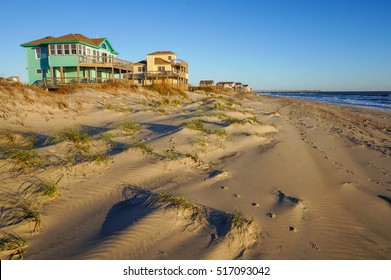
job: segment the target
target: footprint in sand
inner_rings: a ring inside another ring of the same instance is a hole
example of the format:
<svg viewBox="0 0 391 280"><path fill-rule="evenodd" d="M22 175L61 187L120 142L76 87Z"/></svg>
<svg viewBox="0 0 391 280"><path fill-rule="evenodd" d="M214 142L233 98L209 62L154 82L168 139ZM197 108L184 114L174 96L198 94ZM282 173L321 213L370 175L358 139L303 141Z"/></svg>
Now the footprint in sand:
<svg viewBox="0 0 391 280"><path fill-rule="evenodd" d="M229 172L218 170L214 170L209 173L207 178L203 180L213 183L211 182L213 182L225 180L229 178L230 176Z"/></svg>
<svg viewBox="0 0 391 280"><path fill-rule="evenodd" d="M319 251L320 250L317 244L312 242L310 242L310 246L315 250Z"/></svg>
<svg viewBox="0 0 391 280"><path fill-rule="evenodd" d="M288 227L289 231L293 232L297 232L298 231L294 226L290 226Z"/></svg>
<svg viewBox="0 0 391 280"><path fill-rule="evenodd" d="M239 198L242 197L238 194L233 194L233 197L235 198Z"/></svg>
<svg viewBox="0 0 391 280"><path fill-rule="evenodd" d="M259 207L259 204L254 202L252 204L253 207Z"/></svg>
<svg viewBox="0 0 391 280"><path fill-rule="evenodd" d="M221 186L220 188L224 190L228 190L229 188L225 186Z"/></svg>
<svg viewBox="0 0 391 280"><path fill-rule="evenodd" d="M265 215L270 218L274 218L277 216L273 213L270 212Z"/></svg>

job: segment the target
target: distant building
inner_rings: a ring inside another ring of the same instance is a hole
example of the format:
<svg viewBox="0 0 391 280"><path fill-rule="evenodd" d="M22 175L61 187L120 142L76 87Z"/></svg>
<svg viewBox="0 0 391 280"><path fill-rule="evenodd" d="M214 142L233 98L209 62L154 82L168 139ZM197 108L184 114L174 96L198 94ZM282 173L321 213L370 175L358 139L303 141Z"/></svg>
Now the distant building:
<svg viewBox="0 0 391 280"><path fill-rule="evenodd" d="M169 51L157 51L152 53L148 54L146 60L139 61L133 65L132 79L139 85L150 85L154 83L165 83L172 86L178 87L187 91L188 87L188 63L181 59L177 59L177 55L173 52Z"/></svg>
<svg viewBox="0 0 391 280"><path fill-rule="evenodd" d="M29 84L33 84L45 81L53 85L57 84L86 83L100 83L115 79L119 79L128 77L128 73L132 70L132 63L127 61L116 58L117 53L111 45L107 38L89 38L81 34L69 34L59 37L54 37L50 36L25 43L20 46L26 48L28 70L28 80Z"/></svg>
<svg viewBox="0 0 391 280"><path fill-rule="evenodd" d="M235 84L237 83L233 82L218 82L216 85L217 88L222 89L235 89Z"/></svg>
<svg viewBox="0 0 391 280"><path fill-rule="evenodd" d="M20 83L20 77L18 76L12 76L5 78L1 78L1 79L9 82Z"/></svg>
<svg viewBox="0 0 391 280"><path fill-rule="evenodd" d="M215 85L213 80L201 80L199 84L200 84L200 87L214 87Z"/></svg>

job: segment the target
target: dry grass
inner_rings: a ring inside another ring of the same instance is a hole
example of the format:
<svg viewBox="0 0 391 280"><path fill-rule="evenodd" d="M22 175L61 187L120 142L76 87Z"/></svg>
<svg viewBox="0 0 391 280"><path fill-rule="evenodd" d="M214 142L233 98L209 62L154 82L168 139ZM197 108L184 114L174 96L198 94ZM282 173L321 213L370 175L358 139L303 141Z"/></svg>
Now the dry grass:
<svg viewBox="0 0 391 280"><path fill-rule="evenodd" d="M38 206L36 200L31 197L26 197L19 193L4 193L1 198L1 202L0 223L2 227L13 225L21 223L32 223L33 227L32 232L37 232L42 226L40 214L38 210Z"/></svg>
<svg viewBox="0 0 391 280"><path fill-rule="evenodd" d="M3 231L0 231L0 251L8 251L8 256L7 254L6 259L10 260L17 259L23 259L25 252L25 248L27 247L28 243L23 239L17 235L12 233L8 233Z"/></svg>
<svg viewBox="0 0 391 280"><path fill-rule="evenodd" d="M132 120L127 120L129 121L124 121L120 123L116 126L117 129L122 131L123 132L128 136L132 136L138 133L140 130L139 126Z"/></svg>
<svg viewBox="0 0 391 280"><path fill-rule="evenodd" d="M198 204L185 199L182 195L175 195L166 190L159 193L155 193L150 196L146 203L148 206L155 207L163 207L167 209L173 208L176 209L182 213L186 219L188 219L190 223L188 225L195 223L198 224L202 224L206 219L206 213L205 208Z"/></svg>
<svg viewBox="0 0 391 280"><path fill-rule="evenodd" d="M131 145L131 148L136 149L140 151L144 154L151 155L153 154L153 149L150 145L145 143L145 141L141 140L139 140L135 142Z"/></svg>
<svg viewBox="0 0 391 280"><path fill-rule="evenodd" d="M58 184L60 182L64 175L60 175L56 180L49 179L49 180L44 179L40 179L34 180L24 183L19 189L21 190L21 194L25 195L28 197L33 196L31 197L48 198L55 198L60 196L60 193L59 189ZM27 183L27 186L25 186L26 184Z"/></svg>
<svg viewBox="0 0 391 280"><path fill-rule="evenodd" d="M86 153L90 152L91 148L91 138L88 133L88 132L82 129L66 128L65 128L54 136L47 139L46 144L56 144L64 141L68 141L72 143L73 143L77 150Z"/></svg>
<svg viewBox="0 0 391 280"><path fill-rule="evenodd" d="M249 219L245 217L243 213L235 209L232 213L227 214L225 218L225 223L230 225L230 230L227 236L229 242L229 246L232 248L234 247L233 244L236 243L236 248L235 255L242 254L246 250L258 242L258 227L254 219L254 218Z"/></svg>
<svg viewBox="0 0 391 280"><path fill-rule="evenodd" d="M34 171L40 168L44 168L44 161L38 154L36 150L32 149L28 149L16 147L17 148L11 147L3 147L0 151L0 158L5 158L8 162L7 164L11 166L11 170L19 172L25 172Z"/></svg>
<svg viewBox="0 0 391 280"><path fill-rule="evenodd" d="M163 83L161 84L155 84L148 86L144 86L148 89L156 92L163 96L179 96L183 98L188 98L188 96L186 92L176 87L173 87L169 85Z"/></svg>
<svg viewBox="0 0 391 280"><path fill-rule="evenodd" d="M207 130L204 126L204 125L202 121L198 119L194 119L184 124L182 124L186 127L190 129L199 131L203 132L207 132Z"/></svg>

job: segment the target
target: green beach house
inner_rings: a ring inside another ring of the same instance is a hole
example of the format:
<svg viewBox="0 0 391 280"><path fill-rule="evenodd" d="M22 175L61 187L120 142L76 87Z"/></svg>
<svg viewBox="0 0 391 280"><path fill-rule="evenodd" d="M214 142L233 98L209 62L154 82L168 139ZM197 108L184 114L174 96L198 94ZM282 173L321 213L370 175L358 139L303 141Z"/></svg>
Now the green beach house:
<svg viewBox="0 0 391 280"><path fill-rule="evenodd" d="M118 52L114 50L109 41L105 38L89 38L81 34L68 34L60 37L54 37L50 36L22 44L21 46L26 48L28 71L28 80L29 84L39 84L48 87L55 87L59 85L83 83L102 83L117 79L128 79L133 66L131 62L123 60L117 58Z"/></svg>

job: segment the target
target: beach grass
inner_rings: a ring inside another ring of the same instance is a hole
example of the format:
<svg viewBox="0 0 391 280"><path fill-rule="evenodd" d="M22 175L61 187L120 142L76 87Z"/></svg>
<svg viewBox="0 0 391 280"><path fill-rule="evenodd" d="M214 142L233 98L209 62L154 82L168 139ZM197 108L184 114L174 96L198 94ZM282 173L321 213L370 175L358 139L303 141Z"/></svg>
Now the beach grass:
<svg viewBox="0 0 391 280"><path fill-rule="evenodd" d="M225 216L225 223L230 225L230 230L227 236L228 243L230 247L233 247L233 244L236 243L238 244L237 249L235 253L236 254L240 253L240 251L244 252L246 250L257 243L259 239L258 234L258 226L253 218L249 219L245 217L243 213L235 209L230 213Z"/></svg>
<svg viewBox="0 0 391 280"><path fill-rule="evenodd" d="M13 233L8 233L4 231L1 231L0 234L1 235L0 240L0 251L5 252L3 251L8 251L8 256L7 254L6 259L10 260L17 259L23 259L25 252L25 248L26 248L28 244L24 239L17 235Z"/></svg>
<svg viewBox="0 0 391 280"><path fill-rule="evenodd" d="M35 199L31 197L27 197L20 193L5 193L1 199L2 204L0 214L0 224L3 226L8 226L17 224L22 223L33 223L32 233L39 231L42 226L41 216L39 212L37 203Z"/></svg>
<svg viewBox="0 0 391 280"><path fill-rule="evenodd" d="M4 146L4 147L0 149L0 157L9 160L9 165L11 165L11 169L15 171L23 171L21 172L29 171L33 171L38 169L44 167L44 162L42 158L41 158L36 150L31 148L25 148Z"/></svg>
<svg viewBox="0 0 391 280"><path fill-rule="evenodd" d="M41 178L28 183L27 187L23 187L24 183L20 189L21 189L21 193L30 196L46 198L55 198L60 196L60 191L58 185L59 181L60 182L64 175L62 174L55 180L50 179L46 180Z"/></svg>
<svg viewBox="0 0 391 280"><path fill-rule="evenodd" d="M186 219L188 219L191 223L202 224L206 217L206 213L204 207L194 202L185 199L183 195L176 195L166 190L159 193L153 193L146 203L152 207L163 207L167 209L173 208L176 209L182 213Z"/></svg>
<svg viewBox="0 0 391 280"><path fill-rule="evenodd" d="M136 134L140 131L140 127L132 120L126 120L128 121L123 121L119 123L116 127L117 129L122 131L128 136L132 136Z"/></svg>
<svg viewBox="0 0 391 280"><path fill-rule="evenodd" d="M189 129L205 132L205 128L202 121L198 119L194 119L196 120L192 120L189 122L185 123L185 127L189 128Z"/></svg>
<svg viewBox="0 0 391 280"><path fill-rule="evenodd" d="M139 140L131 144L131 148L141 151L144 154L151 155L153 152L153 148L148 144L144 142L146 141L140 140Z"/></svg>

